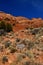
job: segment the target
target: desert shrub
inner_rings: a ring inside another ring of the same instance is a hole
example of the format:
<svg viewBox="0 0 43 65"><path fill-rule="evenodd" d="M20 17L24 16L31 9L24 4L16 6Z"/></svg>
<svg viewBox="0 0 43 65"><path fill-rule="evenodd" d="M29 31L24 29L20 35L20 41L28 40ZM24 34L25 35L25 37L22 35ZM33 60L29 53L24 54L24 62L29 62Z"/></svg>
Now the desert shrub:
<svg viewBox="0 0 43 65"><path fill-rule="evenodd" d="M31 58L31 61L34 57L34 54L30 51L26 51L25 54L27 56L30 58Z"/></svg>
<svg viewBox="0 0 43 65"><path fill-rule="evenodd" d="M17 50L12 46L10 46L9 49L10 49L10 53L15 53Z"/></svg>
<svg viewBox="0 0 43 65"><path fill-rule="evenodd" d="M10 53L15 53L16 51L16 49L12 48L10 51Z"/></svg>
<svg viewBox="0 0 43 65"><path fill-rule="evenodd" d="M21 48L25 48L26 47L28 49L32 49L34 46L34 42L32 42L28 39L24 39L19 42L21 44L17 44L17 47Z"/></svg>
<svg viewBox="0 0 43 65"><path fill-rule="evenodd" d="M23 41L22 39L20 43L26 45L28 45L29 41L29 39L23 39Z"/></svg>
<svg viewBox="0 0 43 65"><path fill-rule="evenodd" d="M5 22L3 21L1 21L0 24L0 29L4 29L5 31L6 27Z"/></svg>
<svg viewBox="0 0 43 65"><path fill-rule="evenodd" d="M5 21L1 21L0 24L0 29L4 29L4 31L8 32L12 31L12 25L9 23L5 23Z"/></svg>
<svg viewBox="0 0 43 65"><path fill-rule="evenodd" d="M34 35L38 33L40 29L41 28L35 28L31 30L31 33Z"/></svg>
<svg viewBox="0 0 43 65"><path fill-rule="evenodd" d="M8 48L11 44L11 42L9 41L7 41L3 44L5 44L5 48Z"/></svg>
<svg viewBox="0 0 43 65"><path fill-rule="evenodd" d="M5 33L4 29L0 29L0 36L3 35L5 35Z"/></svg>
<svg viewBox="0 0 43 65"><path fill-rule="evenodd" d="M20 39L18 38L16 38L16 42L20 42Z"/></svg>
<svg viewBox="0 0 43 65"><path fill-rule="evenodd" d="M34 46L34 42L29 41L28 46L27 44L27 49L32 49Z"/></svg>
<svg viewBox="0 0 43 65"><path fill-rule="evenodd" d="M9 23L7 23L6 26L6 31L8 32L12 31L12 25Z"/></svg>
<svg viewBox="0 0 43 65"><path fill-rule="evenodd" d="M2 63L8 62L8 60L7 56L3 56L2 59Z"/></svg>

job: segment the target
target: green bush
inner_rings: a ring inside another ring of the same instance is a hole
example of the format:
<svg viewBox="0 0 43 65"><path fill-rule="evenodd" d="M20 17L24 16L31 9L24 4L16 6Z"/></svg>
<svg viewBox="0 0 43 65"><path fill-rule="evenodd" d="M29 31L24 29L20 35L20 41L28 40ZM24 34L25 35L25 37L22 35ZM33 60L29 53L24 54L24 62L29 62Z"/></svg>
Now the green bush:
<svg viewBox="0 0 43 65"><path fill-rule="evenodd" d="M12 27L10 23L7 23L6 26L6 31L8 32L12 31Z"/></svg>
<svg viewBox="0 0 43 65"><path fill-rule="evenodd" d="M5 25L4 21L0 21L0 29L4 29L5 30L6 29L6 25Z"/></svg>
<svg viewBox="0 0 43 65"><path fill-rule="evenodd" d="M12 25L9 23L5 23L5 21L0 21L0 29L4 29L7 33L8 32L12 31Z"/></svg>

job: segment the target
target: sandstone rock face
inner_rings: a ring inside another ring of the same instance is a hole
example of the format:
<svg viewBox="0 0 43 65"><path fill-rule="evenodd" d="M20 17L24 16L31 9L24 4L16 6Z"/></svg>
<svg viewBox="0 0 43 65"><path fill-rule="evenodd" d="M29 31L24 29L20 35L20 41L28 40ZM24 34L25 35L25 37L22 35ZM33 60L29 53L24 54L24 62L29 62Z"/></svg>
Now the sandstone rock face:
<svg viewBox="0 0 43 65"><path fill-rule="evenodd" d="M21 16L17 16L17 17L10 15L12 14L7 14L1 11L0 12L0 22L3 21L6 23L4 24L9 23L10 23L12 27L13 30L10 32L6 32L6 34L2 35L0 35L0 65L21 65L19 64L24 65L43 65L43 19L39 18L32 18L31 20L27 18ZM0 28L0 33L2 33L1 30ZM4 58L6 60L3 60L3 56Z"/></svg>

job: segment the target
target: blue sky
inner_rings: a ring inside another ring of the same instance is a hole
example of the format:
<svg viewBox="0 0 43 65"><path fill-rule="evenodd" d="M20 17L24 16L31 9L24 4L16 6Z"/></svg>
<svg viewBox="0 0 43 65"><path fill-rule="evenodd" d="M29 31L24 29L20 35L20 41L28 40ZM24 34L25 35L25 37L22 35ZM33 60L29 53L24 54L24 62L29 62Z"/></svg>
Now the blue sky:
<svg viewBox="0 0 43 65"><path fill-rule="evenodd" d="M3 12L9 13L15 16L23 16L29 18L34 18L32 17L36 18L38 17L39 19L39 17L43 18L43 0L0 0L0 11L5 11Z"/></svg>

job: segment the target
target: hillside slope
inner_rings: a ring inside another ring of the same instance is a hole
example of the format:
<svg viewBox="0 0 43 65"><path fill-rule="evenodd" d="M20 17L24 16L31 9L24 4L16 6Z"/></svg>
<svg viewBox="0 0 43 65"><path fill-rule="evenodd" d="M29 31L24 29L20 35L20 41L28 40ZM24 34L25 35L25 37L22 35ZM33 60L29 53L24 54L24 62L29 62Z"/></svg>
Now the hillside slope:
<svg viewBox="0 0 43 65"><path fill-rule="evenodd" d="M12 27L13 31L9 32L8 32L3 31L2 33L0 28L0 65L21 65L19 64L24 65L43 65L43 20L40 18L32 18L31 20L27 18L20 16L16 17L11 15L12 14L7 14L3 12L0 12L0 22L3 21L6 23L10 23Z"/></svg>

